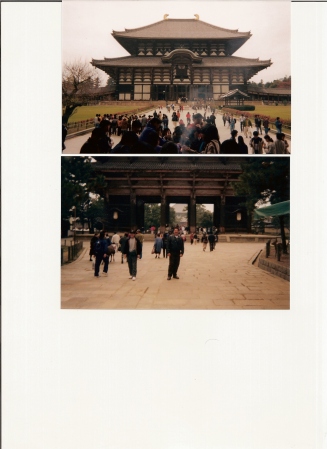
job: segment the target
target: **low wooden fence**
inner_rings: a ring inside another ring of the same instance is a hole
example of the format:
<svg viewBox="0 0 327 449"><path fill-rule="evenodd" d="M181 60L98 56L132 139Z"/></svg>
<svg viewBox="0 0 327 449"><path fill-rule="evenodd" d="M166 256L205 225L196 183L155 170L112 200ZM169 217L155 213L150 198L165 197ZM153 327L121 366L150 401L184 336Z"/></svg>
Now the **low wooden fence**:
<svg viewBox="0 0 327 449"><path fill-rule="evenodd" d="M74 245L72 241L70 246L62 246L61 249L61 265L70 262L74 260L78 257L81 252L83 248L83 243L82 241L80 242L76 242Z"/></svg>

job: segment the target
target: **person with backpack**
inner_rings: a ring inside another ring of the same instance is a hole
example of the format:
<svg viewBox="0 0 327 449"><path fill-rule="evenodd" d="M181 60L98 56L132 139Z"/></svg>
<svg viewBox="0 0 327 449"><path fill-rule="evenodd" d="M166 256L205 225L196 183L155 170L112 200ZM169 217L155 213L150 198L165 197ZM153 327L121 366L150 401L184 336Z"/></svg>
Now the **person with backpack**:
<svg viewBox="0 0 327 449"><path fill-rule="evenodd" d="M250 141L250 146L251 146L253 150L253 154L261 154L264 152L262 151L263 145L263 141L261 137L258 137L259 134L258 131L254 131L253 133L253 137Z"/></svg>
<svg viewBox="0 0 327 449"><path fill-rule="evenodd" d="M109 258L107 253L108 251L108 243L106 238L105 237L105 232L101 231L98 239L95 241L93 249L95 256L96 260L95 261L95 270L94 275L95 277L99 277L99 271L100 265L102 261L104 262L103 275L107 275L108 274L108 270Z"/></svg>

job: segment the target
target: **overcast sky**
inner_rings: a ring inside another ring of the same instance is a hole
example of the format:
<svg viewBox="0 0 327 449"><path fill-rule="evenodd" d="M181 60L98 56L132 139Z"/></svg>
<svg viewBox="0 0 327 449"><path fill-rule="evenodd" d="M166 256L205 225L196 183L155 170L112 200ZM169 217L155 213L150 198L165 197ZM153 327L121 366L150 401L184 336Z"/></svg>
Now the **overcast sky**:
<svg viewBox="0 0 327 449"><path fill-rule="evenodd" d="M270 68L262 70L251 80L259 82L262 78L264 82L270 81L290 75L290 34L291 22L290 18L291 2L285 1L212 1L208 2L182 1L169 2L156 0L150 1L73 1L62 1L62 36L63 62L71 62L77 59L89 61L106 57L114 57L127 56L128 54L112 36L112 31L122 31L126 28L133 29L163 20L164 14L169 14L169 18L194 18L194 14L199 14L200 20L226 29L237 29L244 32L251 31L252 37L233 55L248 58L271 59L273 64Z"/></svg>

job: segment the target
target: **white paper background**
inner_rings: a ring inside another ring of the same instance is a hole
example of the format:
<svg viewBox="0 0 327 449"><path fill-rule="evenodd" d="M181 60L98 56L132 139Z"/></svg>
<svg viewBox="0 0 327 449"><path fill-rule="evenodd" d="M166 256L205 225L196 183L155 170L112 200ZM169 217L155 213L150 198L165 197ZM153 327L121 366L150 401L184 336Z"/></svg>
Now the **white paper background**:
<svg viewBox="0 0 327 449"><path fill-rule="evenodd" d="M326 244L325 196L326 188L326 153L324 140L326 112L326 3L292 3L292 149L292 258L291 311L60 311L60 161L61 3L2 3L2 12L2 318L2 449L201 449L205 448L300 449L327 448L326 403L326 317L326 267L324 255Z"/></svg>

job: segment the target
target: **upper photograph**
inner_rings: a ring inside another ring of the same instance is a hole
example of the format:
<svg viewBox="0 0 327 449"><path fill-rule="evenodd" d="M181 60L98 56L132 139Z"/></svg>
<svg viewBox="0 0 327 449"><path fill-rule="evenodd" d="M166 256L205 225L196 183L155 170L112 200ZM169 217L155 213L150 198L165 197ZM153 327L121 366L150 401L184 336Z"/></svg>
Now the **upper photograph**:
<svg viewBox="0 0 327 449"><path fill-rule="evenodd" d="M161 9L155 1L119 1L68 1L62 3L62 154L118 154L156 155L160 154L215 155L225 154L246 155L282 155L291 153L291 96L290 45L291 3L286 1L201 2L201 9L196 2L165 2Z"/></svg>

